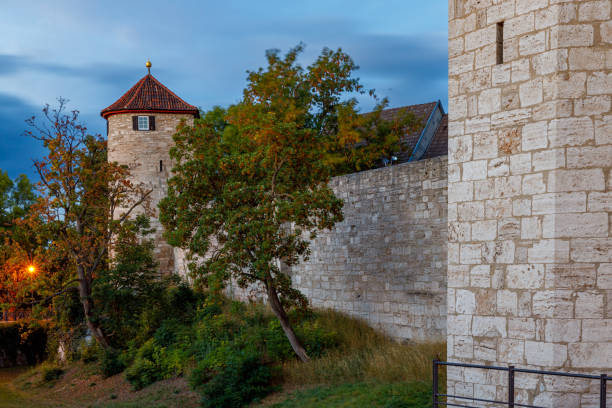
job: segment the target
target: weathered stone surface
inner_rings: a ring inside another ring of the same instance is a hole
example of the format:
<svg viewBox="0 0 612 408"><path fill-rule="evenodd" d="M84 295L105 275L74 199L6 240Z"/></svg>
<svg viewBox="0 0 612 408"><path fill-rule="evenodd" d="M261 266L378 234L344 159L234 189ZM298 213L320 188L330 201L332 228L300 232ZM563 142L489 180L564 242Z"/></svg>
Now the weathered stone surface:
<svg viewBox="0 0 612 408"><path fill-rule="evenodd" d="M455 353L456 348L448 348L449 360L505 365L510 363L538 368L604 372L611 367L612 303L612 76L612 4L609 0L520 0L486 1L450 0L449 24L458 28L456 38L471 37L483 50L489 46L484 36L500 22L504 22L503 63L491 66L491 76L479 72L478 95L501 95L500 111L483 98L474 117L473 128L477 123L490 124L491 130L476 135L468 132L449 136L451 146L454 138L462 137L460 144L474 147L473 151L461 157L462 167L468 170L473 189L460 197L461 209L484 208L484 217L465 217L461 228L471 233L459 235L453 244L458 256L448 258L449 270L462 266L471 268L469 283L464 275L461 289L474 294L477 306L465 314L459 301L449 311L449 344L459 336L463 345L470 344L469 352ZM555 379L538 385L537 381L517 383L516 396L524 404L557 407L594 407L598 404L596 387L587 387L584 383ZM448 389L474 395L477 389L484 395L494 380L484 375L464 374L459 378L448 378ZM468 80L475 81L476 71L453 74L462 67L450 60L449 84ZM453 96L469 101L475 97L475 86L453 87ZM455 331L450 322L472 318L471 333ZM490 290L496 291L494 311L478 308L480 295L486 305ZM486 178L474 177L474 168L483 169L479 160L487 160ZM449 181L449 191L463 187L467 179ZM497 384L495 399L503 399L505 378ZM506 318L506 332L492 323ZM497 220L497 231L487 230L488 222ZM497 132L498 138L495 144L491 132Z"/></svg>
<svg viewBox="0 0 612 408"><path fill-rule="evenodd" d="M157 218L157 204L166 195L168 179L172 166L168 151L174 143L172 136L181 120L186 120L188 124L193 121L193 114L175 114L155 113L155 131L133 131L132 118L133 114L118 114L108 117L108 160L119 164L126 165L130 168L133 181L137 183L143 183L145 187L152 189L150 206L155 212L155 216L151 218L151 226L156 230L153 234L155 256L162 273L183 272L175 261L175 251L162 236L163 228Z"/></svg>
<svg viewBox="0 0 612 408"><path fill-rule="evenodd" d="M336 195L344 201L344 221L338 224L330 231L321 231L311 245L311 255L308 260L292 267L291 274L295 287L305 293L313 306L332 308L363 319L374 326L397 338L419 340L445 337L446 331L447 239L464 240L470 233L462 228L468 223L451 223L447 238L447 158L441 157L410 163L396 165L334 178L330 184ZM469 285L470 272L466 270L448 271L449 285ZM470 301L470 292L458 292L455 296L465 312L475 307L475 300ZM464 191L457 191L454 195L463 195Z"/></svg>

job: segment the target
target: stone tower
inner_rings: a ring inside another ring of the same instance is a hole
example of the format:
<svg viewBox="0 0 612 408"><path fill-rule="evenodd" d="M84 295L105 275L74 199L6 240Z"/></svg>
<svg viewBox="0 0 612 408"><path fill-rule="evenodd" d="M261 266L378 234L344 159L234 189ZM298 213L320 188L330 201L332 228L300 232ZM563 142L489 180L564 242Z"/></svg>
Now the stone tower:
<svg viewBox="0 0 612 408"><path fill-rule="evenodd" d="M150 74L150 63L147 62L148 73L113 104L101 111L101 115L107 120L108 138L108 160L129 166L134 183L143 183L153 191L151 205L156 214L151 220L151 224L154 229L155 255L162 273L181 272L176 261L181 256L162 238L162 227L157 218L159 201L166 195L168 178L172 167L169 155L169 151L173 143L172 137L181 119L193 124L193 119L200 116L198 109L182 100Z"/></svg>
<svg viewBox="0 0 612 408"><path fill-rule="evenodd" d="M449 0L449 152L448 337L448 360L452 361L600 374L612 372L612 115L612 35L611 0ZM517 377L516 399L519 403L553 407L599 407L597 382L524 375ZM448 393L487 399L506 399L506 373L453 368L448 374Z"/></svg>

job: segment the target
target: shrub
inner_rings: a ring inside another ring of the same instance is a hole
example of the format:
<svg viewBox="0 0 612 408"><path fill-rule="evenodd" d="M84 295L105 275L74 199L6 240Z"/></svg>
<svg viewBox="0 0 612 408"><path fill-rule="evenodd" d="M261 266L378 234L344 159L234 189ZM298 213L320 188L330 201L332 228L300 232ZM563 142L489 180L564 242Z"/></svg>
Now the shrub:
<svg viewBox="0 0 612 408"><path fill-rule="evenodd" d="M83 339L81 342L79 349L79 354L80 358L83 362L88 363L93 362L98 360L103 351L99 346L96 341L90 338L89 340Z"/></svg>
<svg viewBox="0 0 612 408"><path fill-rule="evenodd" d="M229 408L242 406L266 395L271 391L270 381L271 377L270 368L261 364L260 359L256 353L249 352L232 355L219 371L214 372L202 367L194 371L191 383L198 382L203 385L197 387L203 396L202 403L203 408Z"/></svg>
<svg viewBox="0 0 612 408"><path fill-rule="evenodd" d="M160 379L159 373L155 364L150 360L141 358L135 360L133 364L126 371L126 378L137 391L147 386Z"/></svg>
<svg viewBox="0 0 612 408"><path fill-rule="evenodd" d="M64 370L59 367L55 366L44 366L42 369L42 381L45 382L50 382L58 379L63 375L64 371Z"/></svg>
<svg viewBox="0 0 612 408"><path fill-rule="evenodd" d="M111 377L124 371L126 367L125 361L119 351L113 350L105 350L100 353L100 369L103 376L105 378Z"/></svg>

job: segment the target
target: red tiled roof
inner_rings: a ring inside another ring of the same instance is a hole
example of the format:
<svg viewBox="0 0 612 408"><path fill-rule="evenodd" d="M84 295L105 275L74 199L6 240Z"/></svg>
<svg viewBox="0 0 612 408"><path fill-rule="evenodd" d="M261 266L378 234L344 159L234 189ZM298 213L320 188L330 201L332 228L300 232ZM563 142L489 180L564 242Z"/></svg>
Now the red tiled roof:
<svg viewBox="0 0 612 408"><path fill-rule="evenodd" d="M416 118L420 120L420 125L416 131L410 133L406 133L401 142L406 147L406 151L398 155L398 163L407 162L414 148L415 148L421 134L426 125L429 118L436 106L438 102L432 102L428 103L420 104L382 110L381 116L384 120L392 120L401 113L410 112L414 114ZM424 155L422 159L439 156L447 154L447 145L448 141L447 126L447 115L444 115L441 123L430 145Z"/></svg>
<svg viewBox="0 0 612 408"><path fill-rule="evenodd" d="M437 131L428 148L422 158L423 159L427 159L435 157L447 155L448 153L448 116L449 115L445 114L442 119Z"/></svg>
<svg viewBox="0 0 612 408"><path fill-rule="evenodd" d="M121 97L115 102L101 111L101 116L107 118L113 114L133 112L184 113L192 113L194 116L199 117L199 110L194 106L187 103L171 91L150 74L148 74L141 79Z"/></svg>

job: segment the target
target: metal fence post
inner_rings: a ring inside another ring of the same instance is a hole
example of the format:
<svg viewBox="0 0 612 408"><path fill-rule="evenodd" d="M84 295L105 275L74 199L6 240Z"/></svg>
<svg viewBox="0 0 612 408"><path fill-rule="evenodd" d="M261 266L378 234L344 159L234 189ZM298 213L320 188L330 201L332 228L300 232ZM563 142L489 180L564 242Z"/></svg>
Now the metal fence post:
<svg viewBox="0 0 612 408"><path fill-rule="evenodd" d="M606 402L607 396L606 398L607 380L607 375L605 374L601 374L600 379L600 408L606 408Z"/></svg>
<svg viewBox="0 0 612 408"><path fill-rule="evenodd" d="M515 366L509 366L508 377L508 407L513 408L514 408L514 373Z"/></svg>
<svg viewBox="0 0 612 408"><path fill-rule="evenodd" d="M439 407L438 402L438 366L438 360L434 358L433 363L433 382L432 386L433 390L433 408L437 408Z"/></svg>

